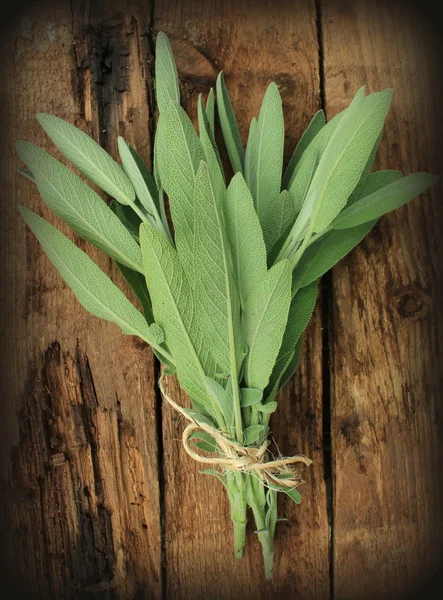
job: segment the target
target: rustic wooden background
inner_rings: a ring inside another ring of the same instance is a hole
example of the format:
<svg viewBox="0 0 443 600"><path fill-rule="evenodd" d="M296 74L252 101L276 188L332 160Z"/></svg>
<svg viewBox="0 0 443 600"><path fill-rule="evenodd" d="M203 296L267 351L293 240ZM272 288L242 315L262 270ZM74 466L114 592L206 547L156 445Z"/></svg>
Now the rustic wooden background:
<svg viewBox="0 0 443 600"><path fill-rule="evenodd" d="M264 582L259 545L252 531L244 560L236 563L231 554L231 526L224 491L183 453L179 440L183 424L160 400L155 384L158 367L148 346L84 312L17 215L16 205L21 202L56 223L29 182L18 176L14 140L27 139L54 151L35 119L36 111L47 111L74 122L92 135L115 157L117 134L121 134L150 160L154 119L152 82L155 34L161 29L169 35L178 64L184 107L195 116L197 95L215 84L216 73L223 68L244 137L269 82L276 80L284 101L288 155L315 111L323 106L329 119L346 106L363 83L372 91L394 86L394 100L377 160L377 168L441 171L441 94L438 38L424 14L381 0L258 1L248 0L119 0L104 2L76 0L46 4L34 1L3 33L1 58L2 258L1 498L4 565L9 575L38 598L169 599L253 599L278 598L355 600L405 598L423 588L442 564L441 467L442 302L441 193L438 188L379 222L369 237L325 278L319 302L308 331L301 366L282 396L272 431L283 453L303 452L313 458L300 507L281 497L280 510L289 520L277 527L275 579ZM122 278L107 258L82 241L78 242L120 286Z"/></svg>

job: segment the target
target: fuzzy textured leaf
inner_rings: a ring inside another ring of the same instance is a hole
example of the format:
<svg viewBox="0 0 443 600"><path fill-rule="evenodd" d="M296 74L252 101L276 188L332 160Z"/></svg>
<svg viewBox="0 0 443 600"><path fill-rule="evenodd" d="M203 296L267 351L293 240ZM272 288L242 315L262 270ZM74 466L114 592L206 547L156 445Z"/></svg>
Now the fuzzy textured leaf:
<svg viewBox="0 0 443 600"><path fill-rule="evenodd" d="M260 224L254 208L252 197L241 173L237 173L232 179L228 188L224 211L226 226L231 250L234 275L242 305L244 305L250 293L265 276L267 271L266 260L266 249Z"/></svg>
<svg viewBox="0 0 443 600"><path fill-rule="evenodd" d="M180 91L177 70L171 46L167 36L162 31L157 34L156 45L155 78L157 104L161 113L167 109L170 99L180 105Z"/></svg>
<svg viewBox="0 0 443 600"><path fill-rule="evenodd" d="M52 115L41 113L36 116L44 130L63 155L87 177L108 194L122 204L131 204L135 199L135 192L127 176L122 169L101 146L90 137L72 124Z"/></svg>
<svg viewBox="0 0 443 600"><path fill-rule="evenodd" d="M218 76L216 81L217 99L217 106L220 123L225 143L234 173L243 172L244 164L244 153L241 138L236 119L227 89L224 80L223 71Z"/></svg>
<svg viewBox="0 0 443 600"><path fill-rule="evenodd" d="M267 385L278 355L286 326L291 298L291 268L288 261L284 260L273 266L249 296L243 310L243 321L246 343L248 347L248 352L245 362L244 378L248 387L264 390Z"/></svg>
<svg viewBox="0 0 443 600"><path fill-rule="evenodd" d="M43 199L50 209L82 237L105 252L114 259L137 271L142 272L142 265L140 249L138 245L119 219L100 197L85 183L69 169L60 163L48 153L33 144L21 141L17 143L17 151L21 158L33 172L35 182Z"/></svg>
<svg viewBox="0 0 443 600"><path fill-rule="evenodd" d="M129 301L123 293L97 265L81 250L72 242L46 221L31 211L23 207L19 207L20 212L24 219L39 241L43 249L84 308L97 317L113 322L119 326L125 334L136 335L157 349L164 351L160 346L163 340L163 333L159 325L155 324L149 326L141 314Z"/></svg>

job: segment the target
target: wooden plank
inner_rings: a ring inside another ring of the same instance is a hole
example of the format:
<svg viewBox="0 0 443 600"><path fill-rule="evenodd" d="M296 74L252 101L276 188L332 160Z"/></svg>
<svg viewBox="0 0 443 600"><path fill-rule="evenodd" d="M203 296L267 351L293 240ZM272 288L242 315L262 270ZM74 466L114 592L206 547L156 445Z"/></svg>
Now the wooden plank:
<svg viewBox="0 0 443 600"><path fill-rule="evenodd" d="M46 208L32 184L16 174L19 161L14 152L14 140L24 138L55 151L34 118L37 111L51 112L94 134L115 155L117 134L122 133L149 159L150 141L147 91L149 50L146 46L151 11L147 2L132 7L122 1L114 4L111 16L102 6L74 2L28 7L23 17L3 41L1 73L3 80L1 153L4 158L1 189L6 193L2 203L2 339L8 342L2 346L2 406L6 413L3 428L2 494L6 504L3 516L7 569L40 598L94 597L121 598L159 598L161 594L161 547L154 370L152 351L134 338L123 336L117 327L87 314L55 271L17 213L16 204L24 204L60 225ZM121 286L121 277L105 256L80 240L79 244Z"/></svg>
<svg viewBox="0 0 443 600"><path fill-rule="evenodd" d="M441 431L442 258L440 240L442 219L441 191L435 189L404 208L380 220L372 234L333 271L332 325L331 344L332 438L334 485L333 564L335 596L341 599L418 597L427 581L438 572L442 557L441 478ZM441 146L435 131L440 111L440 45L429 26L414 11L385 2L324 0L322 14L326 107L329 118L345 107L360 86L366 84L370 92L393 86L394 99L377 160L377 168L401 169L405 174L420 170L438 171Z"/></svg>
<svg viewBox="0 0 443 600"><path fill-rule="evenodd" d="M276 539L276 563L274 579L269 584L264 581L260 547L251 528L248 538L248 547L242 562L233 559L229 506L223 489L215 481L199 474L200 467L184 453L180 441L183 423L167 405L163 409L164 473L165 485L166 591L167 598L239 598L297 597L321 599L329 596L328 535L325 486L323 477L322 426L321 316L317 312L308 333L302 364L297 376L281 397L278 413L272 422L273 435L284 455L301 451L313 457L316 464L305 474L308 482L302 489L303 501L299 507L281 497L280 511L288 517L288 523L279 524ZM283 98L287 133L287 151L291 150L319 105L319 82L317 36L314 3L309 0L297 3L296 10L292 2L222 1L201 3L170 0L155 4L154 31L165 31L170 38L178 65L183 105L195 121L197 96L215 86L216 73L223 69L244 141L247 135L250 119L257 114L266 86L276 80ZM170 383L170 391L181 402L187 402L174 383Z"/></svg>

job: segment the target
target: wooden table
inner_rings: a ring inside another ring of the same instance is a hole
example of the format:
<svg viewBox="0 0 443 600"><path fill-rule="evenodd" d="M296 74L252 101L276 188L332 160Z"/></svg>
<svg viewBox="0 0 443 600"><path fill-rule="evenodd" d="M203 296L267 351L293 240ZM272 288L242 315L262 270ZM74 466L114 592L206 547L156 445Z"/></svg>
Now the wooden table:
<svg viewBox="0 0 443 600"><path fill-rule="evenodd" d="M440 122L439 41L423 14L379 0L221 1L178 0L93 2L34 3L3 33L1 78L2 231L2 485L5 568L39 598L180 599L402 599L424 585L440 566L442 541L441 492L442 437L441 392L442 304L441 191L437 188L380 221L371 234L324 279L317 307L306 337L301 367L278 401L280 405L272 423L273 435L284 455L302 451L315 461L307 473L301 506L281 497L279 510L289 521L278 525L275 578L264 582L259 545L251 529L246 556L236 563L231 554L231 526L224 492L216 480L199 474L199 468L183 451L179 440L184 423L161 400L155 383L159 369L148 346L85 312L40 249L16 211L17 203L26 205L67 231L43 204L32 184L17 174L16 138L32 141L57 154L34 118L38 111L49 112L73 122L92 135L116 158L119 133L150 160L156 119L153 98L153 56L155 34L162 29L169 35L177 59L184 107L195 118L198 93L206 94L223 68L244 139L269 81L276 81L283 97L288 157L312 115L323 106L329 119L345 107L363 83L370 92L393 86L395 95L375 167L438 172L441 166ZM104 255L79 239L75 240L123 288L121 275Z"/></svg>

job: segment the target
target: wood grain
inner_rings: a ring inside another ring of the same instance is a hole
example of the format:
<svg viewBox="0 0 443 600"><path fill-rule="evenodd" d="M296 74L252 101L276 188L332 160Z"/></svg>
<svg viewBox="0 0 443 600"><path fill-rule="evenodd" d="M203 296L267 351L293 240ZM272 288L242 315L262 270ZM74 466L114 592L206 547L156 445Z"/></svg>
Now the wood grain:
<svg viewBox="0 0 443 600"><path fill-rule="evenodd" d="M14 152L14 140L24 138L55 151L34 118L37 111L47 111L69 120L93 135L114 154L117 135L122 132L149 159L150 145L148 100L146 87L149 52L145 42L150 20L150 9L146 2L133 9L123 2L114 3L111 17L102 6L73 2L30 8L10 31L2 51L2 119L1 154L9 159L3 163L2 184L2 282L2 340L3 406L7 421L2 440L4 465L2 477L3 521L8 572L19 577L38 598L105 597L110 598L161 597L161 547L154 370L151 349L113 326L86 313L54 269L19 216L15 205L23 203L67 231L47 210L32 184L17 174L19 161ZM103 254L79 240L79 245L129 293L119 274Z"/></svg>
<svg viewBox="0 0 443 600"><path fill-rule="evenodd" d="M439 249L442 220L441 189L435 188L399 211L381 219L369 237L333 271L331 342L332 445L334 477L333 565L335 597L342 599L396 598L415 597L441 565L442 531L441 504L441 439L442 255ZM346 106L359 87L365 83L370 92L393 86L395 95L378 156L377 167L400 169L407 174L418 170L439 171L441 167L441 143L436 142L440 113L439 48L431 27L417 11L395 9L395 4L363 1L355 2L324 0L322 15L326 107L329 118Z"/></svg>
<svg viewBox="0 0 443 600"><path fill-rule="evenodd" d="M248 538L248 546L242 562L233 559L229 507L224 490L217 481L199 474L200 468L182 450L180 440L183 424L167 405L163 411L164 473L165 484L166 592L167 598L239 598L289 597L322 599L329 596L328 535L322 447L322 356L321 316L318 311L309 330L302 364L297 376L281 397L278 411L272 425L273 434L282 453L289 455L301 451L314 458L314 466L306 474L307 484L302 488L303 500L299 507L281 497L280 512L289 518L287 523L279 524L276 539L276 562L274 579L268 584L264 579L260 547L251 527ZM198 93L207 94L219 71L223 71L245 143L251 118L258 113L265 89L272 80L277 82L283 99L287 134L287 155L291 150L319 105L319 81L316 18L314 2L292 2L183 2L170 0L156 4L154 16L155 31L164 31L169 35L178 65L183 105L194 120ZM171 383L171 390L183 401L176 385Z"/></svg>

